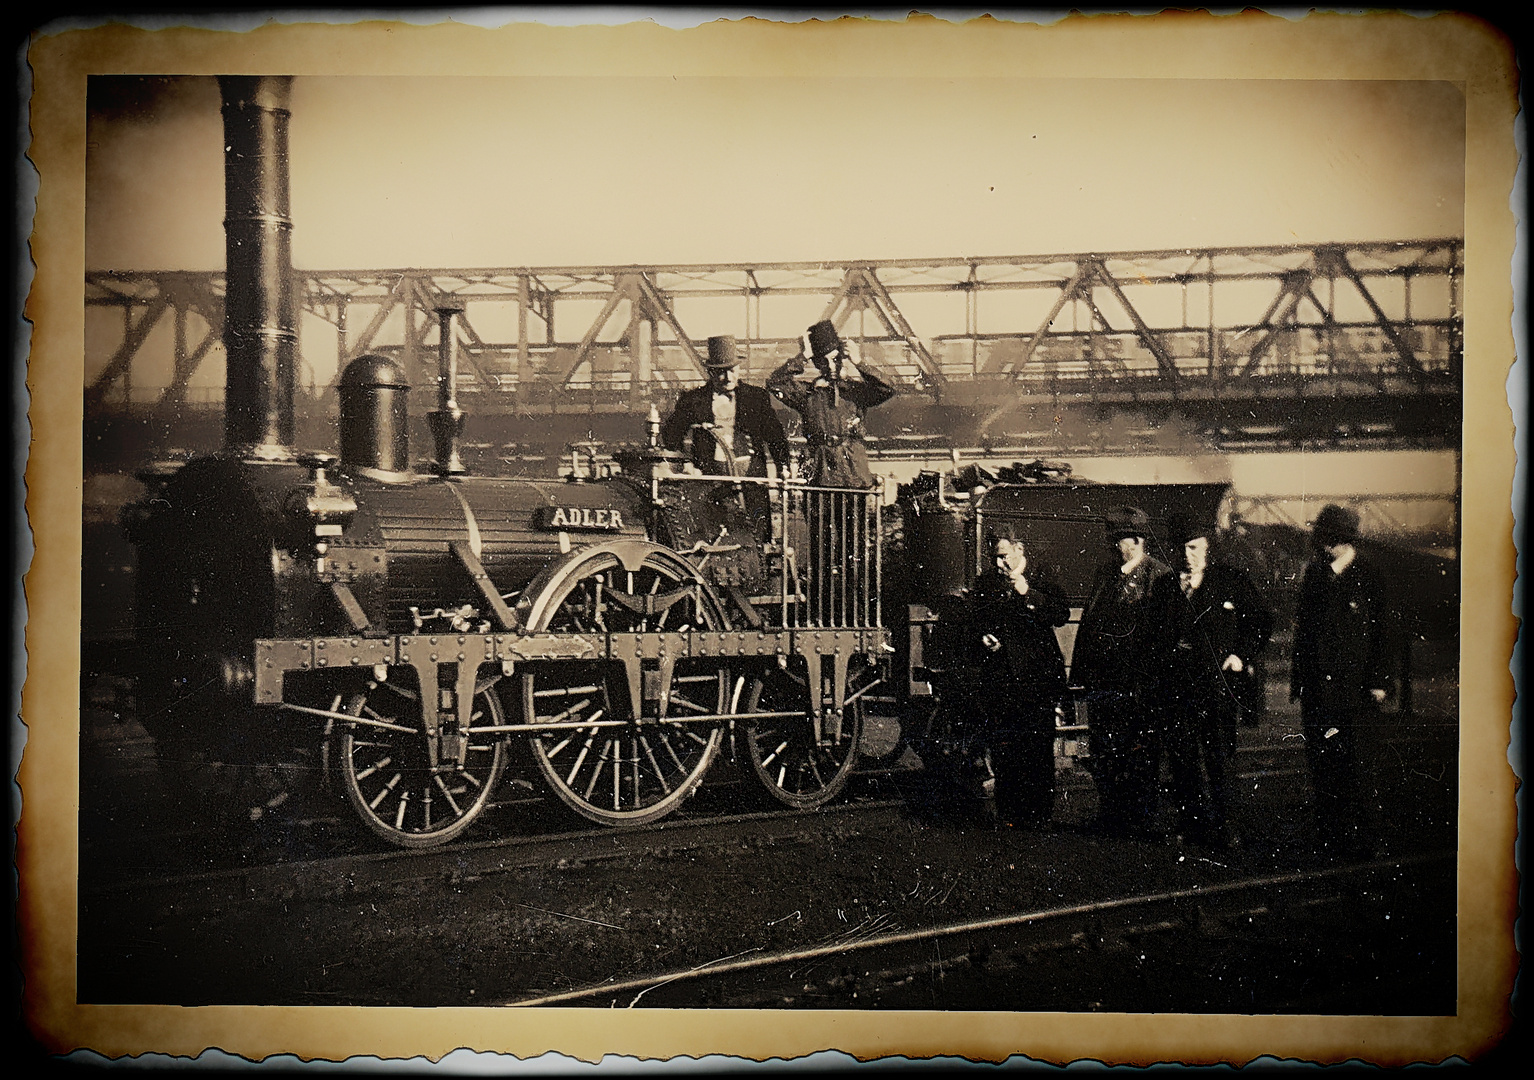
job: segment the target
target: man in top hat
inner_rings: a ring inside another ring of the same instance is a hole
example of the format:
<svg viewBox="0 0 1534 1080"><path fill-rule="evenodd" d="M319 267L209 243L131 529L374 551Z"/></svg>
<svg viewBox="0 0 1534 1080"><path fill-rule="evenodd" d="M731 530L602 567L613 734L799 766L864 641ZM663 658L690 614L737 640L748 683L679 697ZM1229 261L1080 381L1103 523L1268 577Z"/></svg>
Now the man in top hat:
<svg viewBox="0 0 1534 1080"><path fill-rule="evenodd" d="M1388 697L1392 681L1387 646L1388 614L1379 573L1358 553L1359 519L1354 511L1334 504L1322 508L1312 529L1313 559L1305 571L1298 602L1291 672L1291 701L1299 701L1306 755L1314 790L1318 837L1328 858L1366 856L1371 846L1363 816L1356 746L1357 726Z"/></svg>
<svg viewBox="0 0 1534 1080"><path fill-rule="evenodd" d="M1217 850L1227 850L1238 841L1229 823L1229 787L1226 774L1235 750L1238 714L1255 664L1271 633L1272 616L1244 571L1211 558L1214 524L1185 515L1174 515L1169 522L1168 549L1179 561L1178 573L1165 575L1153 585L1150 599L1154 658L1151 701L1170 764L1179 833Z"/></svg>
<svg viewBox="0 0 1534 1080"><path fill-rule="evenodd" d="M1106 539L1115 547L1115 559L1098 567L1073 647L1071 681L1085 689L1092 752L1091 760L1099 797L1098 829L1113 835L1144 833L1153 830L1157 813L1157 780L1159 745L1146 699L1154 662L1148 599L1157 581L1171 571L1167 565L1147 553L1146 542L1151 533L1149 516L1136 507L1121 506L1110 509L1105 516Z"/></svg>
<svg viewBox="0 0 1534 1080"><path fill-rule="evenodd" d="M995 803L999 822L1024 828L1046 824L1053 813L1055 790L1054 738L1056 710L1067 694L1065 665L1055 629L1068 621L1069 604L1063 592L1040 567L1031 567L1025 542L1013 524L998 522L986 537L994 566L977 577L973 592L972 632L978 636L981 684L976 695L995 778Z"/></svg>
<svg viewBox="0 0 1534 1080"><path fill-rule="evenodd" d="M897 391L863 364L854 365L863 378L857 382L843 379L845 365L850 358L847 347L830 321L820 321L808 328L809 347L819 376L809 385L796 380L806 367L802 352L770 375L766 388L775 396L801 415L809 453L808 480L826 487L868 488L874 485L864 440L864 413L890 399Z"/></svg>
<svg viewBox="0 0 1534 1080"><path fill-rule="evenodd" d="M706 474L767 477L770 460L781 475L786 466L789 448L786 436L767 390L739 381L737 344L731 335L709 337L706 366L707 384L682 392L673 411L662 426L661 441L667 450L681 451L690 432L693 462Z"/></svg>

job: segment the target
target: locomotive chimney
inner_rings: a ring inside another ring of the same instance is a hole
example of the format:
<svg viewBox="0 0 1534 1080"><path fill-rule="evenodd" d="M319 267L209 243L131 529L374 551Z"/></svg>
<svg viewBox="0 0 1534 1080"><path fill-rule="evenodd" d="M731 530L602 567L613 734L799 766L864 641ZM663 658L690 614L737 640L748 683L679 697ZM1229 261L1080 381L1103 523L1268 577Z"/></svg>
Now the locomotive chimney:
<svg viewBox="0 0 1534 1080"><path fill-rule="evenodd" d="M250 459L276 461L293 459L296 311L291 264L291 221L289 214L288 133L291 76L220 76L225 145L226 237L226 289L224 339L227 356L225 403L225 449Z"/></svg>
<svg viewBox="0 0 1534 1080"><path fill-rule="evenodd" d="M434 437L436 453L435 471L442 476L460 475L467 471L460 458L460 440L465 414L459 409L456 398L457 382L457 343L453 328L454 316L464 312L464 305L447 299L435 308L439 318L438 409L426 415Z"/></svg>

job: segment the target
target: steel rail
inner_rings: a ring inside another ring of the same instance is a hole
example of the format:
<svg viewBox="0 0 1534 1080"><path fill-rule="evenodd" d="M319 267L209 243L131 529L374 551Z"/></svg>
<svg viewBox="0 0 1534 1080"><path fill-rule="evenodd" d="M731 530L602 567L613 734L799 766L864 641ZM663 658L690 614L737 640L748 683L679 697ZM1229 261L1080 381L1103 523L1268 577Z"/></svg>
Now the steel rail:
<svg viewBox="0 0 1534 1080"><path fill-rule="evenodd" d="M1193 888L1098 901L947 924L937 927L879 935L816 947L750 956L744 959L731 958L679 971L498 1004L511 1007L532 1007L558 1005L596 996L644 990L685 980L841 956L886 947L1045 922L1052 920L1237 893L1244 891L1344 878L1381 870L1436 862L1456 857L1454 852L1375 860L1369 863L1268 876Z"/></svg>
<svg viewBox="0 0 1534 1080"><path fill-rule="evenodd" d="M235 885L243 901L272 896L290 898L300 882L326 881L325 896L338 896L334 884L367 867L385 868L369 884L395 884L402 880L428 878L443 874L504 872L535 863L525 855L514 863L479 864L474 857L494 857L499 853L581 845L584 859L615 858L628 853L624 845L656 838L760 824L818 829L829 819L901 808L905 804L898 798L829 804L811 812L789 808L748 813L718 814L692 818L676 815L645 825L596 828L539 835L511 835L418 849L404 848L228 867L177 874L166 874L80 886L81 898L103 898L163 889L181 890L190 886ZM687 844L685 838L670 840L673 845ZM598 840L606 841L600 850L591 845Z"/></svg>

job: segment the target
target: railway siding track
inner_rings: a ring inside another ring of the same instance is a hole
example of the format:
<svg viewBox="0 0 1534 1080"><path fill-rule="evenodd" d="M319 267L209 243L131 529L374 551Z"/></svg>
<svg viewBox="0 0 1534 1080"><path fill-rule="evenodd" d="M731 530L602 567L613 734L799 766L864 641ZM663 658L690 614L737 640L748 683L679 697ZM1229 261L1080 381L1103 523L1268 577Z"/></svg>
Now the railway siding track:
<svg viewBox="0 0 1534 1080"><path fill-rule="evenodd" d="M1289 873L1248 876L1221 883L1023 911L908 930L854 934L818 946L774 952L755 950L689 968L550 994L510 999L498 1004L514 1006L821 1008L1103 1009L1086 982L1051 1000L1022 1001L994 988L1018 981L1008 975L1046 955L1053 978L1070 983L1070 971L1092 967L1080 959L1086 955L1111 956L1110 966L1132 968L1151 951L1182 950L1193 963L1202 951L1218 952L1234 943L1249 951L1294 952L1296 944L1284 937L1297 924L1318 928L1323 935L1345 933L1359 920L1358 907L1372 903L1390 921L1391 896L1411 891L1419 878L1453 865L1453 851ZM1262 1011L1303 1012L1316 1002L1315 991L1296 991L1277 969ZM1152 1003L1135 1007L1156 1012Z"/></svg>

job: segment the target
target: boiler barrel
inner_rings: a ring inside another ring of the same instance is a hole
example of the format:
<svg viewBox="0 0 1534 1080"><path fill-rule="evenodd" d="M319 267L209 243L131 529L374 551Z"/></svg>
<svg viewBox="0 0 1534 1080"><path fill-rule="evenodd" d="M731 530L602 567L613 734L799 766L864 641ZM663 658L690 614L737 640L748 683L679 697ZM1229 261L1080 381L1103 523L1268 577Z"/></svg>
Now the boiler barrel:
<svg viewBox="0 0 1534 1080"><path fill-rule="evenodd" d="M644 538L644 509L631 488L619 483L582 485L507 479L475 478L394 486L358 487L358 540L382 545L387 554L388 575L386 619L390 629L406 633L413 628L411 605L429 611L468 603L489 619L486 604L463 568L446 554L453 541L467 542L502 595L519 590L564 551L618 535ZM586 520L603 523L602 532L563 531L549 523L554 510L563 509L573 521L584 507Z"/></svg>

